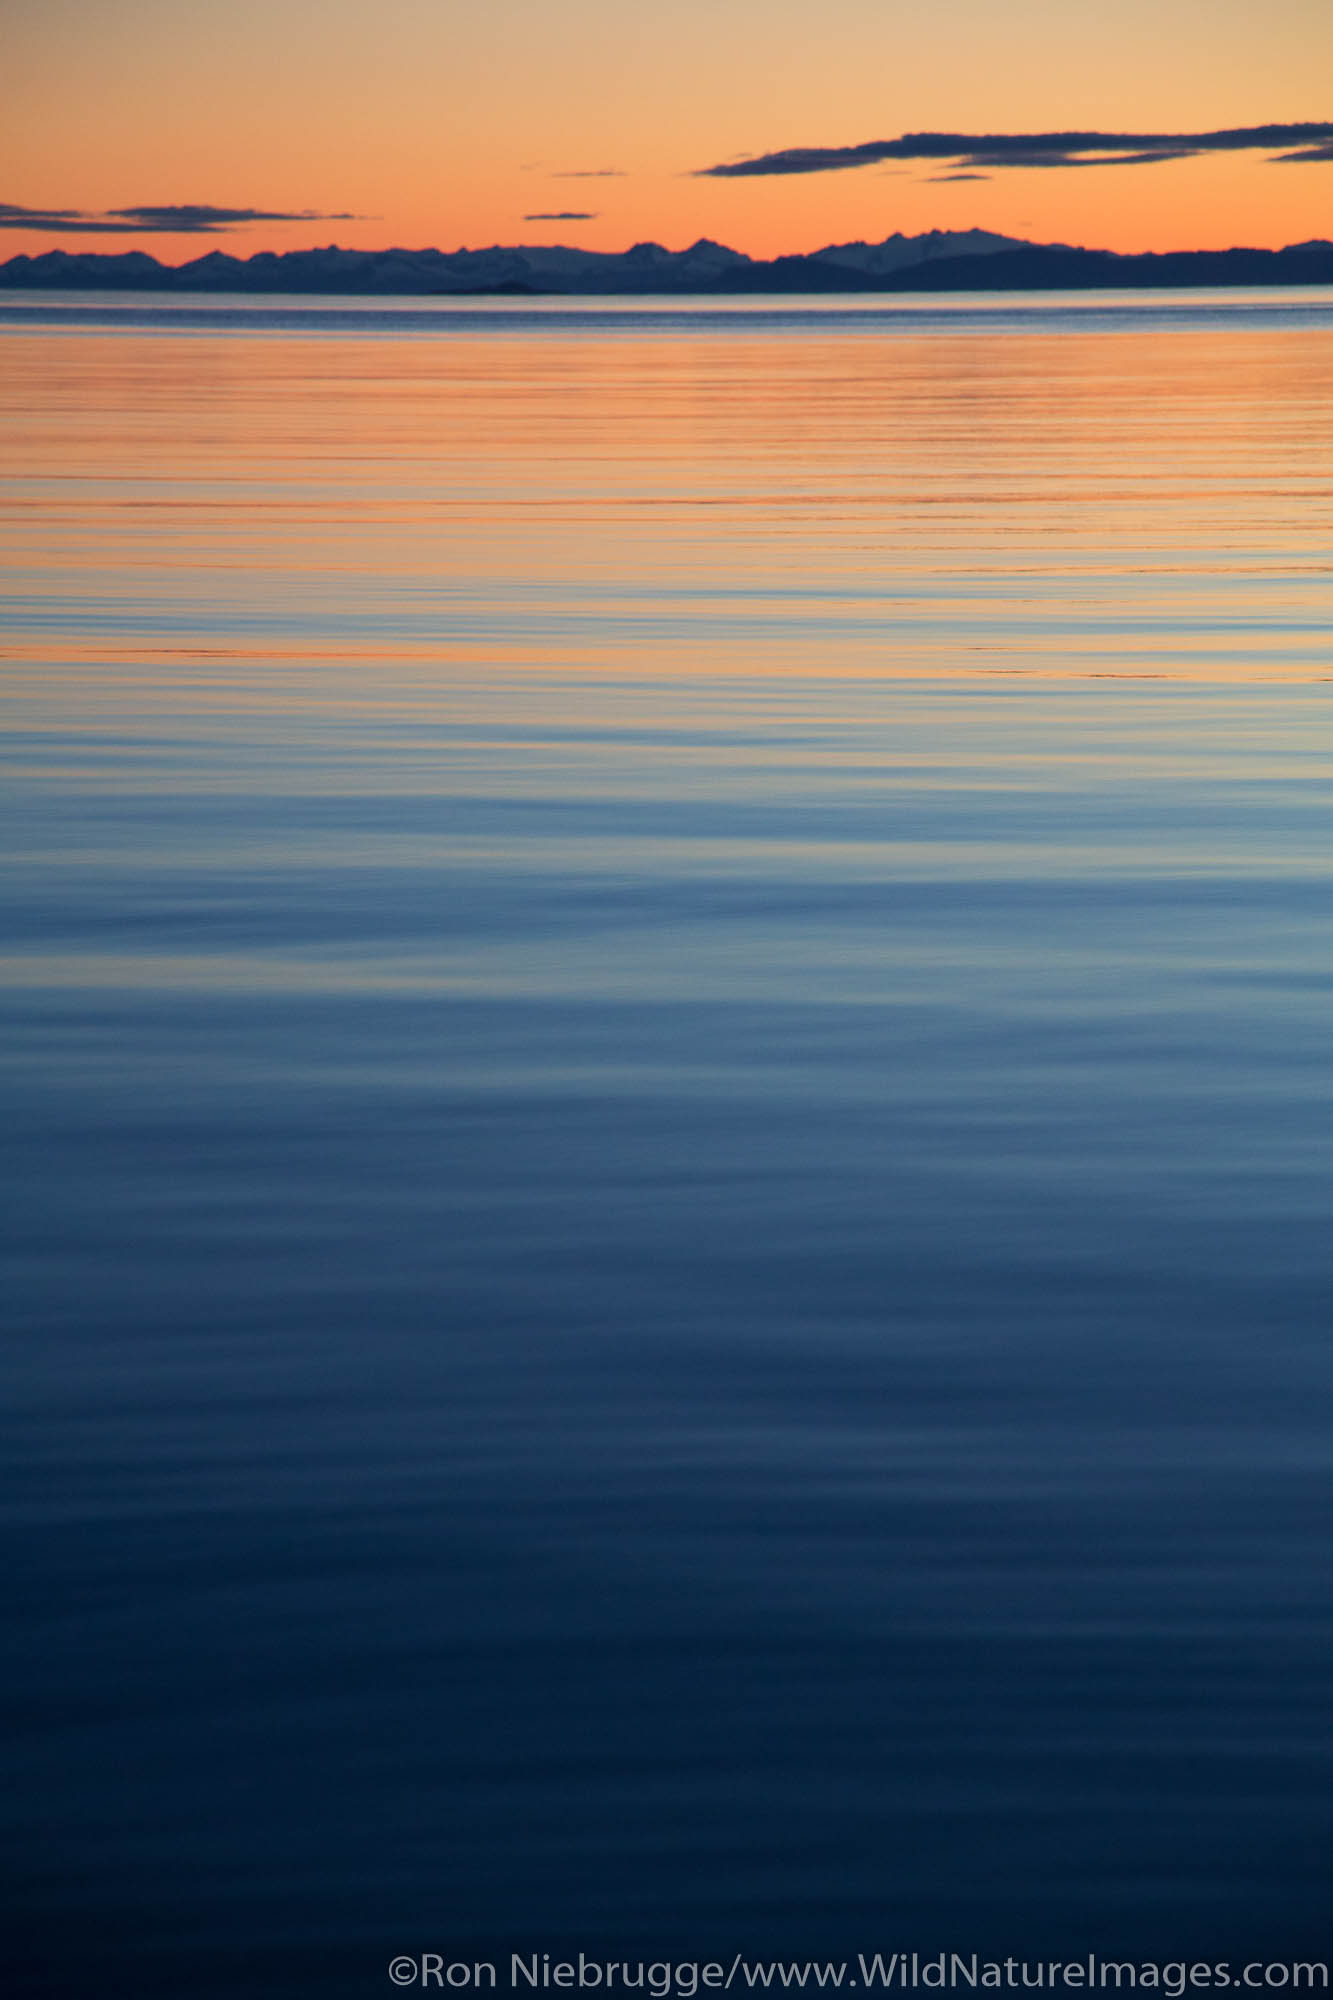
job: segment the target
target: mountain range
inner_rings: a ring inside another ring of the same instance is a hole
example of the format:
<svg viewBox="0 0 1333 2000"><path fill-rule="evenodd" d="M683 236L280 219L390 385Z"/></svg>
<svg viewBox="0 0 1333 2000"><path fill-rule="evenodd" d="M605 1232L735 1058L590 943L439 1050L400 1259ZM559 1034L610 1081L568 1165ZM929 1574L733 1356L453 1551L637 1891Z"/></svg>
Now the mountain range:
<svg viewBox="0 0 1333 2000"><path fill-rule="evenodd" d="M53 250L35 257L19 255L0 265L0 286L14 288L402 296L569 295L708 295L1179 286L1333 284L1333 243L1320 239L1273 251L1248 248L1125 255L1060 245L1045 245L973 228L827 246L812 253L757 260L704 238L679 253L648 241L619 254L556 246L364 251L333 246L236 258L216 249L182 266L165 265L142 251L113 254Z"/></svg>

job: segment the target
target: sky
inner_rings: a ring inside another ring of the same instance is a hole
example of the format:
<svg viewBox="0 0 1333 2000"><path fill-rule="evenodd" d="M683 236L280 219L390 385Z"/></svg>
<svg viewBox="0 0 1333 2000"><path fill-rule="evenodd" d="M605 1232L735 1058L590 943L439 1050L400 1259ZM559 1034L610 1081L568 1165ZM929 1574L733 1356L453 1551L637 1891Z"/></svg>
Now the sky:
<svg viewBox="0 0 1333 2000"><path fill-rule="evenodd" d="M1127 251L1280 244L1333 236L1333 4L1322 0L1032 0L549 0L0 0L0 259L21 251L142 249L173 263L219 248L237 255L335 242L350 247L567 243L614 251L650 239L677 250L704 236L763 258L895 233L976 227L1043 241ZM1326 123L1328 135L1235 146L1219 133ZM896 144L913 133L956 135L953 155ZM1051 136L1073 133L1091 145L1061 148Z"/></svg>

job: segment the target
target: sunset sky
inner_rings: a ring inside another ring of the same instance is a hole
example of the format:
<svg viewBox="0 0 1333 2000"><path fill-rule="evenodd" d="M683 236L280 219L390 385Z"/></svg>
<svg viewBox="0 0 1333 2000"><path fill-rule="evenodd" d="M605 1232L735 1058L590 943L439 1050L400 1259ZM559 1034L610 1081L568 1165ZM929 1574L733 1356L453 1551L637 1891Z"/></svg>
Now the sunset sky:
<svg viewBox="0 0 1333 2000"><path fill-rule="evenodd" d="M220 247L237 254L331 242L364 247L564 242L617 251L648 238L678 249L705 235L760 257L901 231L973 227L1121 250L1270 245L1333 236L1333 146L1326 140L1192 150L1171 138L1333 120L1333 5L1318 0L1020 0L679 0L640 9L616 0L145 0L0 0L0 259L20 251L145 249L171 263ZM1120 164L1054 149L936 158L889 157L810 171L754 171L754 158L798 148L831 152L922 133L1012 137L1073 132L1153 142L1120 147ZM708 174L747 155L749 172Z"/></svg>

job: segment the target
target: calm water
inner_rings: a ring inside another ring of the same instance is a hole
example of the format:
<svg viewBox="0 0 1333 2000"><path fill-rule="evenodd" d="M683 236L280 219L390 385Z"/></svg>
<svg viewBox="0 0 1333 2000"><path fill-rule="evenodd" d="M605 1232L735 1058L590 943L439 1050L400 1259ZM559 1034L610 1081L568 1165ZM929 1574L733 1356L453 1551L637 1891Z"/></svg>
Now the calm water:
<svg viewBox="0 0 1333 2000"><path fill-rule="evenodd" d="M394 1953L508 1956L892 1951L1328 1958L1333 1317L1333 303L1325 294L673 310L6 298L0 330L5 756L3 1103L9 1231L3 1533L14 1632L3 1685L16 1726L2 1818L17 1995L380 1995Z"/></svg>

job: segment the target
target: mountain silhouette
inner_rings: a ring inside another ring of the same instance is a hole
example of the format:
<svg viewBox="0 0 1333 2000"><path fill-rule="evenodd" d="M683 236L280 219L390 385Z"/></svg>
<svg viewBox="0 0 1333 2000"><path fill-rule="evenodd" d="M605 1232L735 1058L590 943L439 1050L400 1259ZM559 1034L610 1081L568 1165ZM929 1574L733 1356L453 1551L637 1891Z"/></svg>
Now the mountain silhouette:
<svg viewBox="0 0 1333 2000"><path fill-rule="evenodd" d="M621 253L562 246L498 246L477 250L349 250L334 246L237 258L217 249L181 266L170 266L141 251L112 254L53 250L34 257L19 255L0 266L0 286L15 288L393 296L623 296L1127 288L1205 285L1333 284L1333 244L1321 239L1273 250L1247 248L1124 255L1061 245L1042 245L973 228L827 246L812 253L757 260L704 238L679 253L648 241Z"/></svg>

